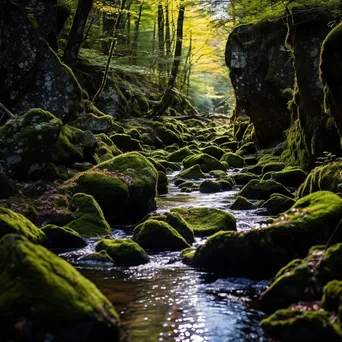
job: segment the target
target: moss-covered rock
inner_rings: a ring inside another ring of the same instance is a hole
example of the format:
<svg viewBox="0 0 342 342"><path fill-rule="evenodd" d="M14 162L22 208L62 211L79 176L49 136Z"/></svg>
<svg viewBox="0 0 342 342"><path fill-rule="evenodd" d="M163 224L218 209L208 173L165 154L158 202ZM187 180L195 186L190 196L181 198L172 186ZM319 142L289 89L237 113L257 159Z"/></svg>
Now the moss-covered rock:
<svg viewBox="0 0 342 342"><path fill-rule="evenodd" d="M281 184L272 180L263 180L253 179L243 187L239 193L239 195L245 197L249 199L261 199L266 200L270 198L272 194L277 193L290 197L293 197L292 193L286 188Z"/></svg>
<svg viewBox="0 0 342 342"><path fill-rule="evenodd" d="M183 218L181 215L175 212L170 212L165 214L165 221L173 228L191 245L194 241L194 233L192 229L188 224Z"/></svg>
<svg viewBox="0 0 342 342"><path fill-rule="evenodd" d="M97 252L86 255L79 258L78 261L83 261L98 262L113 263L113 260L104 249L99 252Z"/></svg>
<svg viewBox="0 0 342 342"><path fill-rule="evenodd" d="M196 180L201 179L206 177L206 176L202 171L200 165L196 164L192 166L188 168L187 168L179 173L177 177L180 177L184 179L194 179Z"/></svg>
<svg viewBox="0 0 342 342"><path fill-rule="evenodd" d="M0 150L0 169L4 172L12 177L22 179L29 177L36 176L39 171L44 167L45 163L51 159L51 154L54 149L57 140L62 127L62 122L50 113L41 109L32 109L23 115L7 121L0 129L0 146L2 146Z"/></svg>
<svg viewBox="0 0 342 342"><path fill-rule="evenodd" d="M325 251L323 256L320 261L319 265L317 267L317 277L321 284L325 284L333 279L342 280L342 243L338 243L330 247Z"/></svg>
<svg viewBox="0 0 342 342"><path fill-rule="evenodd" d="M168 193L168 179L165 173L161 171L158 171L158 176L157 191L159 195L165 194Z"/></svg>
<svg viewBox="0 0 342 342"><path fill-rule="evenodd" d="M194 261L195 265L216 272L231 276L238 276L258 278L268 278L274 276L278 270L294 259L300 257L304 257L312 246L326 243L331 236L342 215L342 199L331 192L324 191L314 193L297 201L291 209L267 227L254 229L244 232L220 232L210 237L204 245L198 248ZM341 233L337 232L334 236L334 240L342 241Z"/></svg>
<svg viewBox="0 0 342 342"><path fill-rule="evenodd" d="M219 147L214 145L210 145L210 146L205 147L201 149L201 152L209 155L219 160L224 155L224 151L223 149Z"/></svg>
<svg viewBox="0 0 342 342"><path fill-rule="evenodd" d="M261 208L266 208L268 212L272 215L277 215L290 209L295 203L294 199L291 198L284 195L275 193L271 195L271 196L266 202L262 204Z"/></svg>
<svg viewBox="0 0 342 342"><path fill-rule="evenodd" d="M41 228L46 235L48 240L48 247L55 249L66 249L81 248L87 245L86 241L75 231L70 228L66 227L61 227L54 225L49 224Z"/></svg>
<svg viewBox="0 0 342 342"><path fill-rule="evenodd" d="M111 136L110 137L113 142L120 150L124 152L137 151L142 151L143 149L138 140L132 138L130 135L121 133L123 134L115 134Z"/></svg>
<svg viewBox="0 0 342 342"><path fill-rule="evenodd" d="M213 208L176 208L171 211L180 214L197 236L208 236L222 230L225 231L232 230L236 230L236 220L233 215L229 213L219 209Z"/></svg>
<svg viewBox="0 0 342 342"><path fill-rule="evenodd" d="M93 196L82 193L78 193L73 196L70 206L75 210L75 219L66 225L75 231L83 237L94 237L106 235L112 233L109 225L105 219L101 208L95 200Z"/></svg>
<svg viewBox="0 0 342 342"><path fill-rule="evenodd" d="M285 186L286 187L291 187L298 188L305 180L307 175L304 171L300 169L290 168L286 168L281 171L275 172L269 172L265 174L264 173L263 180L271 179Z"/></svg>
<svg viewBox="0 0 342 342"><path fill-rule="evenodd" d="M183 263L188 264L192 264L193 259L195 254L196 249L194 248L187 248L181 251L181 258L183 262Z"/></svg>
<svg viewBox="0 0 342 342"><path fill-rule="evenodd" d="M259 176L252 173L239 173L231 175L231 177L237 185L246 185L250 181L256 179L260 179L260 177Z"/></svg>
<svg viewBox="0 0 342 342"><path fill-rule="evenodd" d="M194 155L190 156L183 160L183 164L184 168L188 168L194 165L198 164L201 168L202 171L206 173L210 172L212 170L226 170L226 168L220 161L215 158L203 153L201 153Z"/></svg>
<svg viewBox="0 0 342 342"><path fill-rule="evenodd" d="M342 319L342 281L340 280L334 280L332 281L331 281L327 284L326 285L323 290L323 295L321 303L323 308L338 315L341 325ZM342 339L342 335L341 333L341 337Z"/></svg>
<svg viewBox="0 0 342 342"><path fill-rule="evenodd" d="M95 134L106 133L112 132L116 127L116 125L112 116L108 115L104 115L98 116L92 113L87 113L86 115L80 116L74 121L71 124L76 127L82 130L88 130Z"/></svg>
<svg viewBox="0 0 342 342"><path fill-rule="evenodd" d="M265 164L262 169L262 173L265 174L269 172L274 172L283 170L286 166L286 164L282 162L276 161L272 162L270 162Z"/></svg>
<svg viewBox="0 0 342 342"><path fill-rule="evenodd" d="M22 338L21 331L12 328L19 322L26 322L30 328L30 340L39 341L44 336L48 336L57 341L91 340L95 339L119 341L119 317L109 300L104 297L94 284L85 278L69 264L43 247L33 244L26 239L17 235L8 235L0 241L0 310L2 314L2 330L1 335L4 340L14 340Z"/></svg>
<svg viewBox="0 0 342 342"><path fill-rule="evenodd" d="M258 208L252 203L245 198L241 196L237 196L236 200L233 203L230 207L231 210L250 210Z"/></svg>
<svg viewBox="0 0 342 342"><path fill-rule="evenodd" d="M168 157L168 161L173 162L181 162L187 157L193 154L193 153L188 147L184 147L182 148L177 150L171 153L170 154Z"/></svg>
<svg viewBox="0 0 342 342"><path fill-rule="evenodd" d="M159 250L180 250L186 248L190 246L180 234L173 228L167 223L159 220L149 219L143 223L139 225L134 229L133 236L133 240L135 241L144 248L148 249Z"/></svg>
<svg viewBox="0 0 342 342"><path fill-rule="evenodd" d="M230 152L228 152L223 155L220 160L222 162L227 162L229 167L235 168L242 168L244 165L244 159L240 156L234 153Z"/></svg>
<svg viewBox="0 0 342 342"><path fill-rule="evenodd" d="M202 193L214 193L221 192L222 190L221 183L217 181L209 180L205 180L200 184L199 191Z"/></svg>
<svg viewBox="0 0 342 342"><path fill-rule="evenodd" d="M151 122L151 125L159 138L166 146L174 144L176 144L181 147L185 144L184 143L183 138L181 134L174 126L170 125L164 125L163 123L157 122Z"/></svg>
<svg viewBox="0 0 342 342"><path fill-rule="evenodd" d="M277 311L272 315L262 321L261 326L268 337L280 342L298 342L307 341L313 342L330 341L334 342L341 341L341 336L338 327L330 322L330 316L327 312L317 311L304 311L293 309L286 309Z"/></svg>
<svg viewBox="0 0 342 342"><path fill-rule="evenodd" d="M255 154L257 152L257 148L254 142L247 142L241 146L236 152L237 154L242 155Z"/></svg>
<svg viewBox="0 0 342 342"><path fill-rule="evenodd" d="M47 238L43 231L35 226L35 225L24 216L9 209L8 208L0 207L0 239L7 234L18 234L24 236L33 242L42 244L46 242Z"/></svg>
<svg viewBox="0 0 342 342"><path fill-rule="evenodd" d="M141 247L135 242L130 239L101 239L96 245L96 251L98 252L102 250L106 251L116 265L134 266L147 263L149 260L148 256L142 247Z"/></svg>

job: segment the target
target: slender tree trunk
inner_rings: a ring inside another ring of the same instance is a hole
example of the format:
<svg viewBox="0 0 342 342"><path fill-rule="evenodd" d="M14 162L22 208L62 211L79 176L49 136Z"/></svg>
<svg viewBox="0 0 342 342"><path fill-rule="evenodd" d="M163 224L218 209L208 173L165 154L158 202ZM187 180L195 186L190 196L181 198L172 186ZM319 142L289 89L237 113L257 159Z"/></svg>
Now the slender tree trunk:
<svg viewBox="0 0 342 342"><path fill-rule="evenodd" d="M98 90L95 94L92 101L94 103L101 92L104 90L106 83L109 70L110 62L114 52L117 40L117 32L122 18L124 7L125 9L126 0L121 0L120 10L117 16L113 34L113 38L110 49L107 61L105 70L101 84Z"/></svg>
<svg viewBox="0 0 342 342"><path fill-rule="evenodd" d="M173 94L173 90L177 76L181 60L182 52L183 30L184 19L184 15L185 9L183 0L181 0L181 4L179 10L177 24L176 45L175 50L174 59L171 72L168 82L167 87L160 102L153 107L151 115L154 118L161 116L167 109L171 103Z"/></svg>
<svg viewBox="0 0 342 342"><path fill-rule="evenodd" d="M69 66L72 67L76 62L78 55L83 39L83 34L85 29L88 16L93 4L93 0L79 0L77 9L74 17L72 26L71 30L69 34L68 40L63 56L63 62Z"/></svg>
<svg viewBox="0 0 342 342"><path fill-rule="evenodd" d="M164 83L164 79L165 63L165 51L164 30L164 16L163 5L159 3L158 8L158 37L159 57L158 68L160 81L160 85Z"/></svg>
<svg viewBox="0 0 342 342"><path fill-rule="evenodd" d="M137 58L136 60L138 44L139 32L141 20L142 12L143 8L143 4L140 4L139 9L138 16L135 23L134 37L131 50L131 57L132 64L137 64Z"/></svg>
<svg viewBox="0 0 342 342"><path fill-rule="evenodd" d="M170 75L171 63L170 64L171 54L171 38L170 29L169 10L169 6L167 3L165 10L166 19L165 36L166 49L166 53L167 63L166 61L167 68L167 72L168 76Z"/></svg>

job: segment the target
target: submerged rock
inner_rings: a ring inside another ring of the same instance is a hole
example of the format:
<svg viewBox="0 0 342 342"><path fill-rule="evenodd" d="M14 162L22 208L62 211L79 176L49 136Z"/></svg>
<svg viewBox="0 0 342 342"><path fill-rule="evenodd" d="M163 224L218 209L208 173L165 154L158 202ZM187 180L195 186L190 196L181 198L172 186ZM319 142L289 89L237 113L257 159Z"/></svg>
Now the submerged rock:
<svg viewBox="0 0 342 342"><path fill-rule="evenodd" d="M99 252L103 250L107 253L116 265L123 266L121 265L130 266L134 266L147 263L149 259L144 249L135 242L130 239L122 240L124 239L101 239L96 245L96 251Z"/></svg>
<svg viewBox="0 0 342 342"><path fill-rule="evenodd" d="M202 193L214 193L221 192L222 190L221 183L217 181L209 180L205 180L200 184L199 191Z"/></svg>
<svg viewBox="0 0 342 342"><path fill-rule="evenodd" d="M4 340L14 340L21 339L23 333L33 341L40 341L44 335L54 340L67 342L76 341L104 340L119 341L119 317L109 300L104 297L94 284L85 278L74 268L69 264L43 247L33 244L26 239L17 235L8 235L0 241L0 306L2 325L1 335ZM21 329L15 329L19 324Z"/></svg>
<svg viewBox="0 0 342 342"><path fill-rule="evenodd" d="M195 235L200 236L208 236L220 231L236 230L236 220L233 215L229 213L219 209L213 208L176 208L171 211L179 214L183 218L190 228L194 231Z"/></svg>

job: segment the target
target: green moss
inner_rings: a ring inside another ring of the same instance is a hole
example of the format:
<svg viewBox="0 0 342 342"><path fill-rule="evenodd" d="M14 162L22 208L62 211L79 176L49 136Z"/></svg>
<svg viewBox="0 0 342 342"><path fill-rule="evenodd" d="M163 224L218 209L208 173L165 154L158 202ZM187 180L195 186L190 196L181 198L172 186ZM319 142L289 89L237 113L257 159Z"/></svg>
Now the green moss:
<svg viewBox="0 0 342 342"><path fill-rule="evenodd" d="M254 204L250 202L245 198L241 196L237 196L236 200L233 203L230 207L231 210L250 210L258 208L254 205Z"/></svg>
<svg viewBox="0 0 342 342"><path fill-rule="evenodd" d="M238 174L233 174L231 177L237 185L246 185L250 181L254 179L260 179L260 177L252 173L236 173Z"/></svg>
<svg viewBox="0 0 342 342"><path fill-rule="evenodd" d="M183 218L182 216L177 213L172 213L170 212L165 214L165 221L173 228L190 244L194 242L194 233L192 229L188 224Z"/></svg>
<svg viewBox="0 0 342 342"><path fill-rule="evenodd" d="M134 266L147 263L149 259L144 249L135 242L130 239L122 240L124 239L112 239L114 240L106 239L101 239L96 245L96 251L98 252L102 250L106 251L116 265Z"/></svg>
<svg viewBox="0 0 342 342"><path fill-rule="evenodd" d="M187 209L183 208L176 208L171 211L180 214L190 227L194 231L195 235L202 236L208 236L222 230L226 231L229 230L236 230L236 221L233 215L229 213L219 209L213 208L191 208Z"/></svg>
<svg viewBox="0 0 342 342"><path fill-rule="evenodd" d="M169 145L176 144L179 146L183 146L184 142L182 136L178 130L173 126L168 125L168 127L159 122L152 122L151 125L154 130L161 141L167 146Z"/></svg>
<svg viewBox="0 0 342 342"><path fill-rule="evenodd" d="M158 171L158 178L157 189L158 195L167 194L168 192L168 179L165 173L161 171Z"/></svg>
<svg viewBox="0 0 342 342"><path fill-rule="evenodd" d="M290 197L294 197L289 190L279 183L272 180L263 180L253 179L243 187L239 193L239 195L245 197L249 199L262 199L266 200L270 198L273 193L278 193Z"/></svg>
<svg viewBox="0 0 342 342"><path fill-rule="evenodd" d="M235 152L240 155L255 154L257 151L256 144L255 146L254 142L248 142L244 144Z"/></svg>
<svg viewBox="0 0 342 342"><path fill-rule="evenodd" d="M38 228L30 221L22 215L4 207L0 207L0 239L7 234L17 234L22 235L29 239L30 241L41 244L46 242L47 238L43 231Z"/></svg>
<svg viewBox="0 0 342 342"><path fill-rule="evenodd" d="M96 139L98 143L99 148L103 147L108 151L114 156L116 156L122 154L121 150L118 148L108 136L102 133L96 135ZM97 153L99 153L99 149L97 149Z"/></svg>
<svg viewBox="0 0 342 342"><path fill-rule="evenodd" d="M66 225L68 227L74 230L78 233L83 237L93 237L106 235L112 233L109 225L105 219L102 210L98 204L95 200L93 196L82 193L78 193L73 196L71 203L71 208L75 208L75 219Z"/></svg>
<svg viewBox="0 0 342 342"><path fill-rule="evenodd" d="M219 147L214 145L211 145L201 149L201 152L209 155L219 160L224 155L224 151L223 149Z"/></svg>
<svg viewBox="0 0 342 342"><path fill-rule="evenodd" d="M113 260L104 249L99 252L91 253L91 254L83 256L82 257L77 260L79 261L85 261L100 262L113 263Z"/></svg>
<svg viewBox="0 0 342 342"><path fill-rule="evenodd" d="M281 171L275 172L269 172L264 174L263 179L264 180L271 179L285 186L286 187L294 187L296 188L300 186L305 180L307 176L307 175L303 170L296 168L286 168Z"/></svg>
<svg viewBox="0 0 342 342"><path fill-rule="evenodd" d="M126 134L115 134L109 137L111 138L111 139L114 143L120 150L125 152L134 151L142 151L143 149L138 140L132 138L130 135Z"/></svg>
<svg viewBox="0 0 342 342"><path fill-rule="evenodd" d="M200 153L195 155L187 157L187 158L183 160L183 164L184 168L188 168L194 165L198 164L201 168L202 171L206 173L210 172L212 170L226 170L226 167L222 164L217 159L206 154Z"/></svg>
<svg viewBox="0 0 342 342"><path fill-rule="evenodd" d="M335 280L331 281L326 285L323 290L323 295L321 305L322 303L322 307L329 311L337 313L339 317L340 322L342 322L342 281Z"/></svg>
<svg viewBox="0 0 342 342"><path fill-rule="evenodd" d="M326 341L336 342L341 340L341 336L338 332L337 325L336 327L332 324L328 313L320 311L303 311L292 309L284 309L276 312L267 318L261 321L261 326L267 336L275 340L284 342L307 341L315 342Z"/></svg>
<svg viewBox="0 0 342 342"><path fill-rule="evenodd" d="M304 257L312 246L319 244L325 244L331 236L342 215L342 199L331 192L322 191L311 194L297 201L290 210L277 219L270 225L263 228L253 229L246 232L220 232L210 237L204 245L197 250L194 261L197 266L219 273L231 276L239 276L266 279L273 276L282 267L295 258ZM337 241L341 241L341 232L336 232L334 237Z"/></svg>
<svg viewBox="0 0 342 342"><path fill-rule="evenodd" d="M265 164L262 169L262 174L266 174L268 172L280 171L284 169L286 167L285 163L281 162L271 162L266 164Z"/></svg>
<svg viewBox="0 0 342 342"><path fill-rule="evenodd" d="M206 177L204 173L202 171L200 165L196 164L192 166L188 168L187 168L179 173L178 176L184 179L193 179L197 180Z"/></svg>
<svg viewBox="0 0 342 342"><path fill-rule="evenodd" d="M191 266L195 253L196 249L194 248L187 248L181 251L181 255L182 261L186 264L190 264Z"/></svg>
<svg viewBox="0 0 342 342"><path fill-rule="evenodd" d="M189 247L189 245L181 235L173 228L169 224L165 222L151 219L149 219L143 223L139 225L134 229L133 236L133 240L135 241L144 248L150 249L161 250L180 250Z"/></svg>
<svg viewBox="0 0 342 342"><path fill-rule="evenodd" d="M79 339L87 339L92 336L105 339L109 336L115 341L119 341L119 317L109 300L104 297L94 284L85 278L74 268L69 264L43 247L33 244L26 239L17 235L8 235L1 240L0 245L0 310L2 314L2 336L6 336L10 339L14 339L12 327L19 321L23 319L30 322L31 337L35 340L39 340L41 336L51 336L57 340L64 340L66 335L77 335Z"/></svg>
<svg viewBox="0 0 342 342"><path fill-rule="evenodd" d="M87 244L83 238L75 231L67 227L61 227L54 225L50 224L41 228L46 235L48 240L48 247L51 248L65 249L80 248L85 247Z"/></svg>
<svg viewBox="0 0 342 342"><path fill-rule="evenodd" d="M335 279L342 280L342 242L327 249L324 254L323 258L317 268L317 276L321 283L324 284L331 280Z"/></svg>
<svg viewBox="0 0 342 342"><path fill-rule="evenodd" d="M89 113L84 116L79 116L76 120L71 122L71 125L76 127L82 130L88 130L95 134L103 133L107 133L112 132L115 127L115 125L113 117L109 115L104 115L98 116L92 113Z"/></svg>
<svg viewBox="0 0 342 342"><path fill-rule="evenodd" d="M221 192L222 190L221 183L217 181L209 180L205 180L200 184L199 191L202 193L212 193Z"/></svg>
<svg viewBox="0 0 342 342"><path fill-rule="evenodd" d="M244 165L244 159L240 156L234 153L230 152L228 152L223 155L220 161L223 162L227 162L229 167L235 168L234 167L238 168L242 168Z"/></svg>

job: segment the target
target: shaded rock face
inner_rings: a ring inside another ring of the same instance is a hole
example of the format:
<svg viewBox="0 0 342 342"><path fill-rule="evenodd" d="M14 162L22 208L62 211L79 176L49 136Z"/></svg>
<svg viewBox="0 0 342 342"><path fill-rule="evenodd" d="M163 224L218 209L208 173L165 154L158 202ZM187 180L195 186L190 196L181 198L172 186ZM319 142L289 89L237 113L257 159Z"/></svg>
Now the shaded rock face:
<svg viewBox="0 0 342 342"><path fill-rule="evenodd" d="M286 26L281 20L272 22L263 22L256 24L244 25L236 27L229 36L226 51L226 63L230 70L230 75L236 96L236 116L248 115L255 126L257 141L260 148L268 147L275 142L283 139L283 131L290 126L290 116L287 106L289 95L284 90L293 87L294 72L290 61L290 55L285 46Z"/></svg>
<svg viewBox="0 0 342 342"><path fill-rule="evenodd" d="M1 76L0 85L0 101L15 114L37 106L49 111L57 117L67 121L77 108L81 97L81 91L78 83L70 70L62 64L57 56L44 40L48 38L40 34L48 34L51 23L54 19L56 12L55 2L51 0L47 2L31 0L25 3L26 8L31 8L31 13L26 14L17 6L8 1L2 6L0 17L1 40L0 45L0 72Z"/></svg>
<svg viewBox="0 0 342 342"><path fill-rule="evenodd" d="M290 151L289 158L292 163L299 159L302 168L306 169L311 168L317 156L322 155L323 151L330 151L336 153L340 152L339 141L339 137L336 129L334 123L329 122L329 117L324 112L323 104L324 102L324 88L319 77L320 53L323 42L330 30L329 24L334 18L330 15L320 13L316 11L305 12L293 10L293 17L292 22L288 24L288 34L286 43L291 53L295 75L295 80L293 98L290 103L289 107L294 121L293 126L297 126L295 132L296 137L288 137L288 147ZM305 156L296 156L299 140L303 141L300 148L304 150Z"/></svg>

